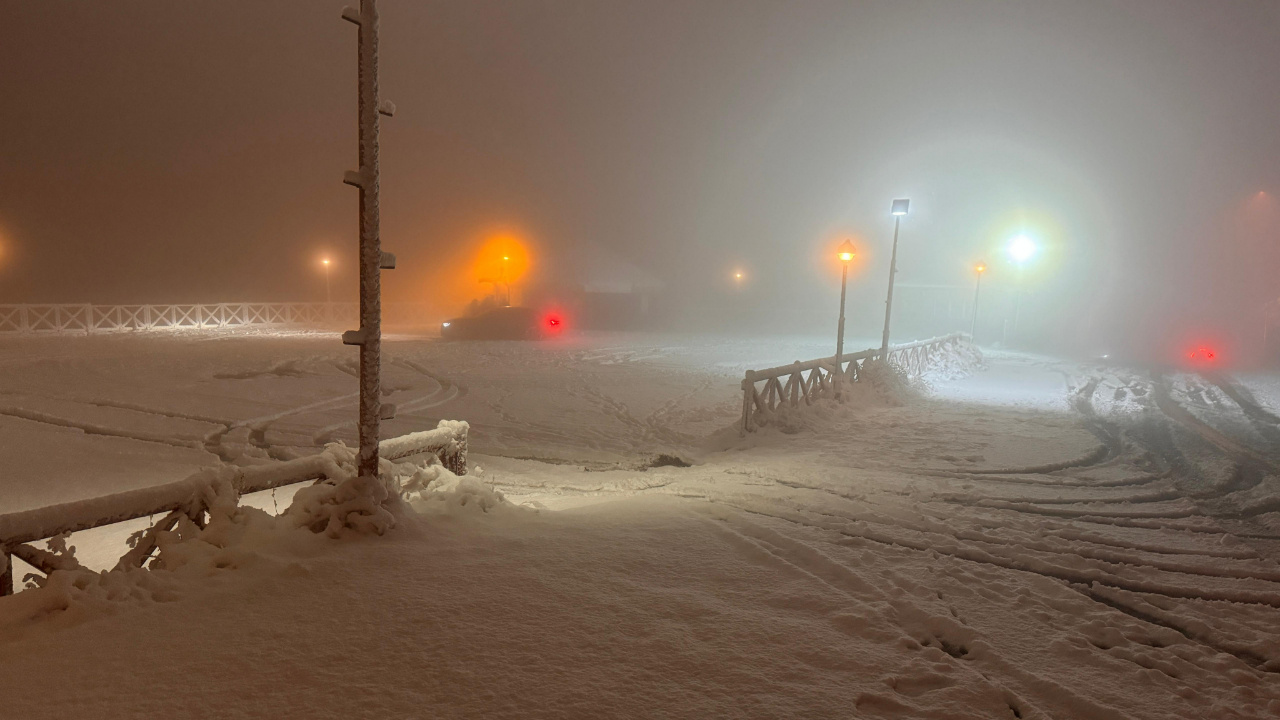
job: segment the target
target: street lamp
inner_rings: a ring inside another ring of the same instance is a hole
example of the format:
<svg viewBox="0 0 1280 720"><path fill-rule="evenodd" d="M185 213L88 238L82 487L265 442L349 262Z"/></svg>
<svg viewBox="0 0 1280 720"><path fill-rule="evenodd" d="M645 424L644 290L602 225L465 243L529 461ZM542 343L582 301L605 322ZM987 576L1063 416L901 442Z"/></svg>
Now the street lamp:
<svg viewBox="0 0 1280 720"><path fill-rule="evenodd" d="M326 258L321 261L325 271L326 289L326 305L331 304L330 279L330 267L331 263L330 259Z"/></svg>
<svg viewBox="0 0 1280 720"><path fill-rule="evenodd" d="M891 213L895 218L895 227L891 258L889 281L887 295L885 320L883 332L880 359L887 362L890 333L890 324L895 274L896 276L896 255L898 243L899 229L901 217L907 215L909 204L909 199L895 199L891 206Z"/></svg>
<svg viewBox="0 0 1280 720"><path fill-rule="evenodd" d="M1006 249L1007 253L1017 268L1017 273L1012 324L1013 333L1016 337L1018 330L1018 324L1022 291L1022 273L1025 263L1037 254L1038 248L1034 241L1025 234L1020 234L1010 240Z"/></svg>
<svg viewBox="0 0 1280 720"><path fill-rule="evenodd" d="M1034 256L1038 249L1033 240L1025 235L1018 235L1011 240L1007 248L1007 252L1016 265L1020 267Z"/></svg>
<svg viewBox="0 0 1280 720"><path fill-rule="evenodd" d="M849 264L856 254L855 247L847 238L839 247L837 251L838 257L842 263L842 277L837 339L837 347L835 368L836 388L836 396L840 397L840 379L843 375L842 366L842 357L845 322L845 312L847 273Z"/></svg>
<svg viewBox="0 0 1280 720"><path fill-rule="evenodd" d="M508 271L509 256L505 255L502 258L503 262L502 269L502 277L506 292L506 306L510 308L511 302L511 292L510 281Z"/></svg>
<svg viewBox="0 0 1280 720"><path fill-rule="evenodd" d="M975 292L972 317L971 330L971 341L976 342L976 323L978 315L978 305L981 279L987 268L985 262L979 261L974 268L976 275Z"/></svg>

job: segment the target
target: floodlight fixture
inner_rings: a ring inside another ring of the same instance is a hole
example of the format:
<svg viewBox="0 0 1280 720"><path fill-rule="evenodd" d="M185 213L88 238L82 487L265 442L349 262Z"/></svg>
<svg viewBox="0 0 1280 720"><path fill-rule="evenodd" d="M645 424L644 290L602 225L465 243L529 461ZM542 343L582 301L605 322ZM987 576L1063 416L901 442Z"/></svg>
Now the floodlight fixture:
<svg viewBox="0 0 1280 720"><path fill-rule="evenodd" d="M1038 249L1034 241L1025 234L1020 234L1012 239L1007 247L1007 251L1011 259L1020 266L1032 258L1036 253Z"/></svg>

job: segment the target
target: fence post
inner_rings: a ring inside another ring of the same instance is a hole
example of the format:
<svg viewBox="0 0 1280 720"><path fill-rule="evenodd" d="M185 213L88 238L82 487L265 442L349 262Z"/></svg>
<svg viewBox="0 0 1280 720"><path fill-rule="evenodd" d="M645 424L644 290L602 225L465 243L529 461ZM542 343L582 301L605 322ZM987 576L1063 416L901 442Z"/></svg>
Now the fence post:
<svg viewBox="0 0 1280 720"><path fill-rule="evenodd" d="M742 385L744 393L742 424L743 422L743 433L753 431L752 421L752 417L755 374L754 370L747 370Z"/></svg>

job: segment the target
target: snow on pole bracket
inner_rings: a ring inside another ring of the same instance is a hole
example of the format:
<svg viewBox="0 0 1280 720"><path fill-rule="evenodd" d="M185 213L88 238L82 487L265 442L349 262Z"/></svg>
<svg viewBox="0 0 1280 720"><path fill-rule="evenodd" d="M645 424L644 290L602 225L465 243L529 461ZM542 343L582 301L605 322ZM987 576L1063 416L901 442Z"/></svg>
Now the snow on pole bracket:
<svg viewBox="0 0 1280 720"><path fill-rule="evenodd" d="M381 252L380 265L380 269L396 269L396 256L392 253L383 251Z"/></svg>
<svg viewBox="0 0 1280 720"><path fill-rule="evenodd" d="M359 11L349 6L345 6L341 12L341 17L349 22L357 25L361 25L361 20Z"/></svg>
<svg viewBox="0 0 1280 720"><path fill-rule="evenodd" d="M345 331L342 335L342 341L344 345L353 345L358 346L364 344L367 338L366 330L362 329Z"/></svg>
<svg viewBox="0 0 1280 720"><path fill-rule="evenodd" d="M390 99L382 99L378 106L378 113L387 117L393 117L396 110L395 104Z"/></svg>
<svg viewBox="0 0 1280 720"><path fill-rule="evenodd" d="M363 177L359 171L345 171L343 177L343 183L359 188L364 188L364 181Z"/></svg>

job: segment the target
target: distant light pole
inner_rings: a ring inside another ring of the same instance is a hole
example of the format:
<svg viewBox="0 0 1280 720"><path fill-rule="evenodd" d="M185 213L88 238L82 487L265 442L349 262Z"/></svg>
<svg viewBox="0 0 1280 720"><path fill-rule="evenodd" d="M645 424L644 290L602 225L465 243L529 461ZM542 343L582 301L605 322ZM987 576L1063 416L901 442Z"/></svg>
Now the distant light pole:
<svg viewBox="0 0 1280 720"><path fill-rule="evenodd" d="M976 342L976 324L978 316L978 307L981 279L986 270L986 266L985 262L979 261L974 268L976 274L975 293L974 297L971 330L971 341Z"/></svg>
<svg viewBox="0 0 1280 720"><path fill-rule="evenodd" d="M508 271L509 256L505 255L503 256L502 275L503 283L506 290L506 306L511 307L511 292L510 279Z"/></svg>
<svg viewBox="0 0 1280 720"><path fill-rule="evenodd" d="M325 271L326 291L326 303L327 305L331 304L330 279L330 269L331 263L330 259L326 258L321 261Z"/></svg>
<svg viewBox="0 0 1280 720"><path fill-rule="evenodd" d="M891 213L895 218L895 227L891 258L889 281L887 294L885 320L883 332L880 359L887 362L890 333L890 324L895 275L896 275L896 255L898 244L900 218L908 213L909 199L895 199L891 206Z"/></svg>
<svg viewBox="0 0 1280 720"><path fill-rule="evenodd" d="M845 240L838 248L838 256L842 263L842 277L837 339L837 347L835 368L836 376L836 395L840 397L840 379L843 375L842 364L843 345L845 324L845 314L847 275L848 267L850 262L856 254L855 248L849 240Z"/></svg>
<svg viewBox="0 0 1280 720"><path fill-rule="evenodd" d="M1022 275L1024 266L1038 251L1036 244L1031 238L1024 234L1019 234L1010 241L1007 247L1007 253L1017 268L1017 273L1012 324L1012 329L1015 337L1018 333L1018 325L1022 292Z"/></svg>

